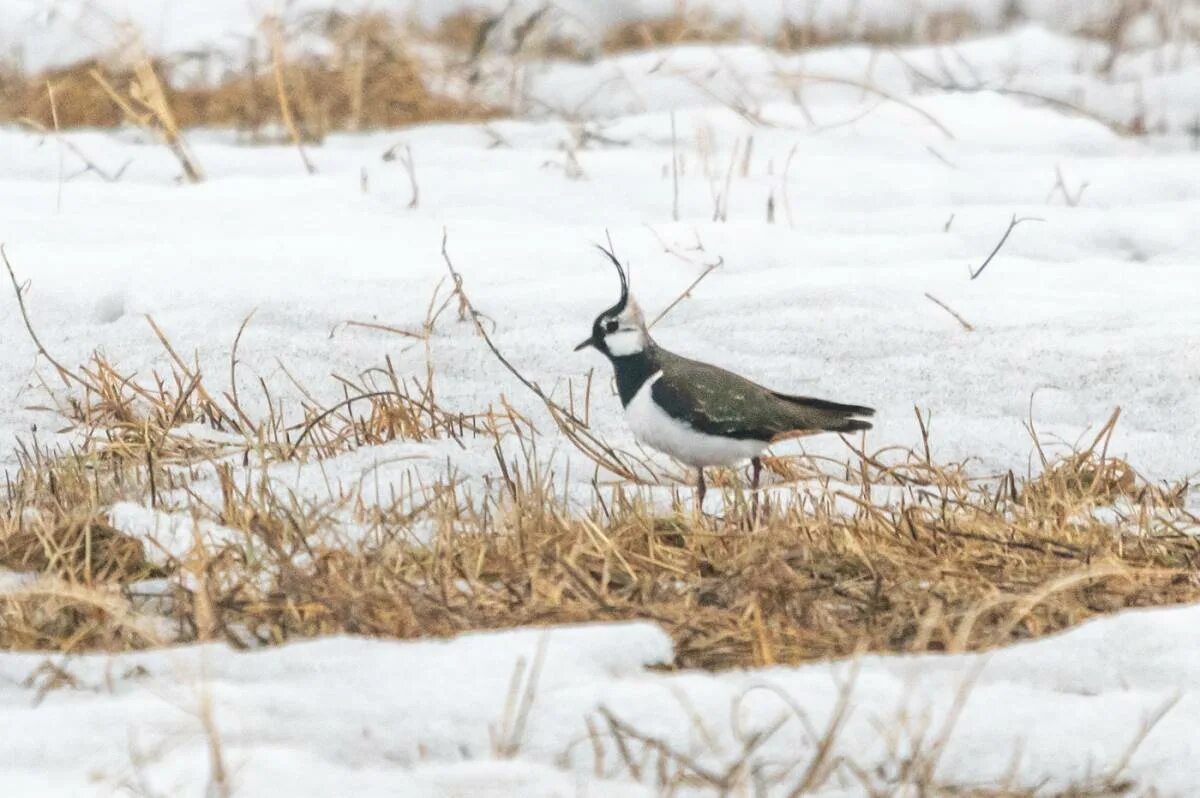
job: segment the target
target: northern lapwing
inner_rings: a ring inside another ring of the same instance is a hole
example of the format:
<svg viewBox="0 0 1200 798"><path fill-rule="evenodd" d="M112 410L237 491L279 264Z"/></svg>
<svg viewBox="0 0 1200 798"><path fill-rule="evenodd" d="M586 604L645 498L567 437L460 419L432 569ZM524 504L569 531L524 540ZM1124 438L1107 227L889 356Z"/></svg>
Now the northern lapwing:
<svg viewBox="0 0 1200 798"><path fill-rule="evenodd" d="M638 441L698 470L698 500L702 504L706 491L704 467L735 466L748 460L752 465L752 490L757 490L762 466L761 455L773 442L820 432L848 433L872 428L871 423L855 416L873 416L873 408L780 393L713 365L685 358L659 347L648 333L642 313L630 294L627 276L612 251L599 247L617 269L621 286L620 300L595 319L590 336L575 347L575 352L592 346L611 360L626 420Z"/></svg>

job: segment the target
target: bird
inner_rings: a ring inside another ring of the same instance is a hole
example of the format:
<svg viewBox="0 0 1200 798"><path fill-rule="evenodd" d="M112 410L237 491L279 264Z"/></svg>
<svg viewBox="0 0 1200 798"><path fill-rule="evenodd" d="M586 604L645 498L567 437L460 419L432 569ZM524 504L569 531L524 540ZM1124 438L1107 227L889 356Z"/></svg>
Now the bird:
<svg viewBox="0 0 1200 798"><path fill-rule="evenodd" d="M720 367L678 355L658 345L649 334L642 312L630 292L626 273L612 250L596 245L618 271L621 292L618 302L595 317L590 336L574 347L576 352L594 347L611 362L626 422L638 441L697 470L697 503L702 506L707 489L703 470L708 467L734 467L749 460L752 468L752 489L756 506L763 454L772 443L821 432L849 433L871 429L873 424L861 418L874 416L874 408L778 392Z"/></svg>

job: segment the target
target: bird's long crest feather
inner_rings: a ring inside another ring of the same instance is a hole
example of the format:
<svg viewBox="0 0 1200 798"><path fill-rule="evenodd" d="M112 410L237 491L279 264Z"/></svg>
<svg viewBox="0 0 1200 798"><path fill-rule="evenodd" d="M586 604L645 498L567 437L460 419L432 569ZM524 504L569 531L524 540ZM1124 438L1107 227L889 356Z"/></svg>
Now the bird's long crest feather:
<svg viewBox="0 0 1200 798"><path fill-rule="evenodd" d="M619 276L621 287L621 295L617 307L624 310L629 298L629 287L626 274L614 252L600 244L594 245L610 260L616 269Z"/></svg>

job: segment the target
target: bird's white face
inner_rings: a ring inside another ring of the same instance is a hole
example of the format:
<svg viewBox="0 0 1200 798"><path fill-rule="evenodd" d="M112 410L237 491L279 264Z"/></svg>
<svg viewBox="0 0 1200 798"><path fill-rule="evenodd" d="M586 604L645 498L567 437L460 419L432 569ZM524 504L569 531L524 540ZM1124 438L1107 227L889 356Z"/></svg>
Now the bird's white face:
<svg viewBox="0 0 1200 798"><path fill-rule="evenodd" d="M613 357L624 357L641 353L647 346L647 337L641 312L635 302L630 300L622 311L618 315L602 317L598 322L598 327L601 334L601 349Z"/></svg>

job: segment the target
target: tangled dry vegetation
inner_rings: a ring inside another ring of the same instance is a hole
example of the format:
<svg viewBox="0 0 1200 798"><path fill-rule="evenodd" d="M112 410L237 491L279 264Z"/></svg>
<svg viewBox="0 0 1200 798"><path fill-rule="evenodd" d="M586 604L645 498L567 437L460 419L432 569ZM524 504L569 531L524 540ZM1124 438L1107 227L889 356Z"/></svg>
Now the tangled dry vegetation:
<svg viewBox="0 0 1200 798"><path fill-rule="evenodd" d="M258 37L246 43L246 56L234 65L215 53L191 53L167 60L145 57L135 39L118 53L29 76L14 66L0 71L0 122L20 122L42 129L80 127L109 128L127 124L166 130L203 126L234 128L256 139L277 139L284 135L306 142L318 141L332 131L404 126L420 122L477 120L492 116L493 110L468 97L437 90L435 68L414 56L411 36L389 17L373 13L350 17L333 13L308 15L286 27L277 18L264 19ZM297 40L311 44L298 55Z"/></svg>
<svg viewBox="0 0 1200 798"><path fill-rule="evenodd" d="M246 39L244 53L193 52L158 59L145 54L136 31L115 28L110 51L96 58L39 73L26 72L19 62L0 62L0 123L18 123L44 130L59 128L141 126L171 141L185 128L200 126L234 128L253 141L315 142L334 131L397 127L431 121L483 120L498 115L496 93L478 92L485 60L507 63L498 81L516 83L519 63L542 59L588 60L602 54L688 43L756 42L783 52L850 43L880 47L948 43L996 31L996 20L986 23L964 9L947 11L916 9L902 23L858 19L853 3L842 21L833 25L800 16L769 35L739 19L717 16L700 3L680 2L672 14L620 23L601 33L580 30L580 21L549 4L522 9L510 4L496 15L470 9L445 16L432 30L400 16L377 13L310 12L287 19L265 17L256 36ZM1107 73L1128 46L1128 30L1148 19L1164 42L1200 39L1178 0L1121 0L1108 5L1072 34L1107 44L1111 54L1100 71ZM1015 4L999 23L1002 29L1026 22Z"/></svg>
<svg viewBox="0 0 1200 798"><path fill-rule="evenodd" d="M513 626L640 618L659 622L675 639L678 667L722 668L803 661L864 651L956 651L981 649L1043 635L1118 609L1198 600L1196 517L1185 508L1186 484L1152 485L1106 450L1118 413L1085 448L1052 460L1045 453L1036 476L972 477L962 465L937 463L930 452L856 449L848 464L787 457L768 461L774 485L757 517L732 473L719 482L726 499L723 517L700 516L682 501L691 490L681 485L670 509L639 484L649 472L634 454L616 451L590 433L581 420L531 383L563 434L598 464L595 498L588 508L567 504L552 473L539 460L536 427L506 403L466 413L439 405L435 372L404 376L390 362L340 382L347 398L329 407L301 402L254 418L235 390L216 392L151 323L168 357L167 374L127 375L100 355L70 370L35 343L59 380L46 390L80 442L68 451L49 451L32 439L21 447L19 471L9 475L0 509L0 567L38 575L32 583L0 593L0 646L19 649L116 651L181 641L221 639L241 648L333 633L415 638ZM432 439L491 444L500 475L488 484L406 481L376 501L351 488L323 501L301 498L267 478L272 463L328 463L363 446ZM190 546L166 548L137 530L124 529L111 507L122 500L170 514L188 530ZM479 320L456 278L461 318ZM237 385L236 337L228 377ZM427 328L441 315L432 303Z"/></svg>

